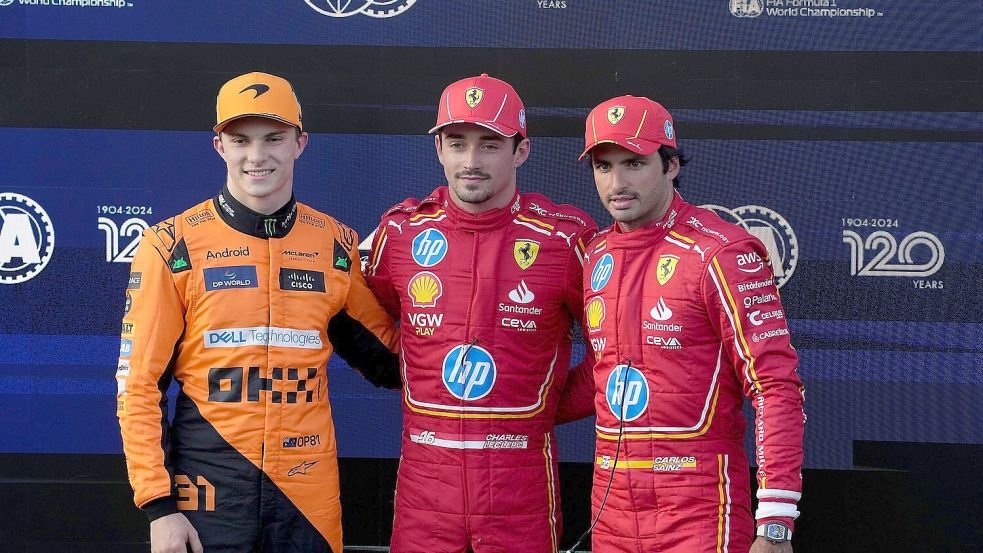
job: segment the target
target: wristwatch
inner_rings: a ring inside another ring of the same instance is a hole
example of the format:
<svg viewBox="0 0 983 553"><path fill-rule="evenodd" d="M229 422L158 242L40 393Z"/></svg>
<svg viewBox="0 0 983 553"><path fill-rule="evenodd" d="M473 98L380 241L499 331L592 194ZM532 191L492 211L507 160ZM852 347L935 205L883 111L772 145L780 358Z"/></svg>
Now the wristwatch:
<svg viewBox="0 0 983 553"><path fill-rule="evenodd" d="M779 522L770 522L757 526L756 535L764 538L771 543L778 544L792 540L792 532L786 524Z"/></svg>

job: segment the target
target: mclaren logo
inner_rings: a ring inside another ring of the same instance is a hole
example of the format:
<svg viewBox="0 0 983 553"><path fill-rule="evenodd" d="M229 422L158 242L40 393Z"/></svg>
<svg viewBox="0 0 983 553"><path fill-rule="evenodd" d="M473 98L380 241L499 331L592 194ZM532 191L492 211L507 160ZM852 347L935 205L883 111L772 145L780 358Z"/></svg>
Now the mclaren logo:
<svg viewBox="0 0 983 553"><path fill-rule="evenodd" d="M624 116L626 111L623 106L614 106L609 108L607 112L607 119L611 125L616 125Z"/></svg>
<svg viewBox="0 0 983 553"><path fill-rule="evenodd" d="M264 94L270 90L270 86L263 84L253 84L241 90L239 94L242 94L250 90L255 92L254 99Z"/></svg>
<svg viewBox="0 0 983 553"><path fill-rule="evenodd" d="M483 97L484 90L476 87L472 87L467 89L465 93L465 98L467 105L473 109L480 103Z"/></svg>

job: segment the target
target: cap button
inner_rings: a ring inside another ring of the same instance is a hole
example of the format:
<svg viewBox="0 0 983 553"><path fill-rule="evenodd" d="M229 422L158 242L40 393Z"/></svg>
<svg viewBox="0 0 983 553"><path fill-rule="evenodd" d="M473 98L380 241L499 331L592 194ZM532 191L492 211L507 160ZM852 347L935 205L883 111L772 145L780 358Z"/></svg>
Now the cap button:
<svg viewBox="0 0 983 553"><path fill-rule="evenodd" d="M480 73L480 77L488 77L490 76L486 73L482 73L481 75Z"/></svg>

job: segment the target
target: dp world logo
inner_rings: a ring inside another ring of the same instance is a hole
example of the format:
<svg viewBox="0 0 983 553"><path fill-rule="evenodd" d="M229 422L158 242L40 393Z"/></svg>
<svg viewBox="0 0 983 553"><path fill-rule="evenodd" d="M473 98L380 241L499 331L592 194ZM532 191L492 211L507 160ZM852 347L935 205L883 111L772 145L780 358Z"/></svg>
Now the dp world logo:
<svg viewBox="0 0 983 553"><path fill-rule="evenodd" d="M471 401L480 399L488 395L492 389L496 378L496 368L494 360L488 351L477 345L466 344L457 346L449 351L444 359L442 374L444 385L453 396L464 401Z"/></svg>
<svg viewBox="0 0 983 553"><path fill-rule="evenodd" d="M28 197L13 193L0 193L0 284L17 284L31 279L43 270L49 261L53 252L55 235L52 223L48 215L40 205Z"/></svg>
<svg viewBox="0 0 983 553"><path fill-rule="evenodd" d="M339 18L347 17L360 14L375 18L388 18L401 14L410 8L418 0L304 0L310 7L323 15Z"/></svg>
<svg viewBox="0 0 983 553"><path fill-rule="evenodd" d="M762 0L730 0L730 10L733 15L740 18L752 18L760 16L763 12L763 4Z"/></svg>
<svg viewBox="0 0 983 553"><path fill-rule="evenodd" d="M638 369L624 365L619 365L610 373L606 387L606 397L610 410L618 420L633 421L642 415L646 409L649 398L649 386L646 378Z"/></svg>

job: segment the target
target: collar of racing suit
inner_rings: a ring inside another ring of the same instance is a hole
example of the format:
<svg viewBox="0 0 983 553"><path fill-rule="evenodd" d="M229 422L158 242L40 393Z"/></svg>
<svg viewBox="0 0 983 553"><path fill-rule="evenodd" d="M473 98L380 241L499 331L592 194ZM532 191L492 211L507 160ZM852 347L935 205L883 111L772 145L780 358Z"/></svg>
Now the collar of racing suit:
<svg viewBox="0 0 983 553"><path fill-rule="evenodd" d="M265 239L272 238L282 238L288 234L296 220L297 203L293 195L286 204L273 213L268 215L258 213L248 208L235 199L229 191L226 185L222 190L213 200L215 209L222 219L232 228L242 233Z"/></svg>
<svg viewBox="0 0 983 553"><path fill-rule="evenodd" d="M518 189L507 206L478 213L470 213L457 206L450 198L448 188L444 186L435 191L438 197L442 196L445 211L449 219L454 222L458 229L473 231L495 230L500 229L512 219L519 208L520 200Z"/></svg>
<svg viewBox="0 0 983 553"><path fill-rule="evenodd" d="M651 245L653 241L658 240L669 233L675 225L688 205L675 190L673 198L666 212L661 219L629 232L623 231L617 223L613 223L612 230L608 234L606 240L610 247L626 247L642 245Z"/></svg>

